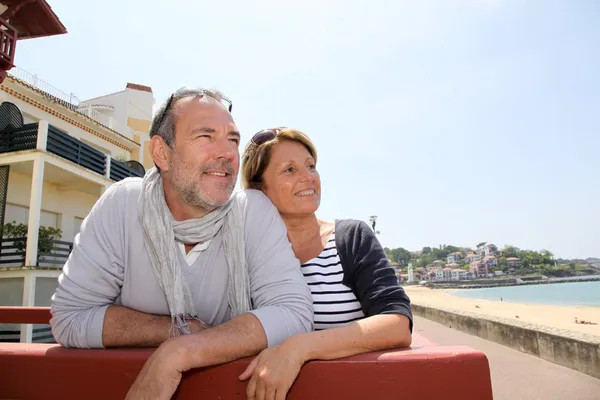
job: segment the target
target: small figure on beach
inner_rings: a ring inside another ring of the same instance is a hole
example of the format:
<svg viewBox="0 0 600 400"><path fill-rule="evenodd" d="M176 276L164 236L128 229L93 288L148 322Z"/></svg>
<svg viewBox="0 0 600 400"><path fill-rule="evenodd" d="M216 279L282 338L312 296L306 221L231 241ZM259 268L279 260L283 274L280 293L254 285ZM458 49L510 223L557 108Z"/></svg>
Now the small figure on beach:
<svg viewBox="0 0 600 400"><path fill-rule="evenodd" d="M520 318L519 315L516 315L515 318Z"/></svg>
<svg viewBox="0 0 600 400"><path fill-rule="evenodd" d="M479 305L475 305L476 308L480 308L480 306Z"/></svg>
<svg viewBox="0 0 600 400"><path fill-rule="evenodd" d="M575 323L578 324L596 325L597 325L597 323L589 321L583 320L579 321L577 317L575 317Z"/></svg>
<svg viewBox="0 0 600 400"><path fill-rule="evenodd" d="M503 302L503 298L501 297L500 296L500 301Z"/></svg>

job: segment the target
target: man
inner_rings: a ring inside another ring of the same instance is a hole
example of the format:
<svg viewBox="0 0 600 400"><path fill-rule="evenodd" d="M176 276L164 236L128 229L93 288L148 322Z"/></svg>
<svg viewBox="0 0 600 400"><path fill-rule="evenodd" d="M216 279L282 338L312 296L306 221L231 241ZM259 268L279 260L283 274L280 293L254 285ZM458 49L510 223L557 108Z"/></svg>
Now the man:
<svg viewBox="0 0 600 400"><path fill-rule="evenodd" d="M52 329L57 342L66 347L95 348L127 346L159 347L144 368L130 393L131 398L143 398L144 393L153 393L154 398L169 398L180 380L171 376L187 369L218 364L255 354L266 347L276 345L292 335L312 330L313 313L311 295L287 237L286 229L276 209L260 191L233 191L239 168L240 135L231 116L231 103L217 91L180 89L157 111L151 130L150 152L156 167L148 171L144 178L128 178L109 187L95 205L83 223L52 299Z"/></svg>

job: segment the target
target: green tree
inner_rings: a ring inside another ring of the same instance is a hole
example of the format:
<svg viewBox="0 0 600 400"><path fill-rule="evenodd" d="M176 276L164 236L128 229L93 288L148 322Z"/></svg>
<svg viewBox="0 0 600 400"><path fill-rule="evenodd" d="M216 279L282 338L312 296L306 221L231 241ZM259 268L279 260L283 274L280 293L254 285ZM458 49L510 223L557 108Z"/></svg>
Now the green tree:
<svg viewBox="0 0 600 400"><path fill-rule="evenodd" d="M28 225L22 223L18 224L14 221L4 225L3 228L2 234L4 238L21 239L19 240L15 240L13 244L18 251L25 251L26 247L26 239L28 231ZM55 244L50 241L58 239L62 236L62 230L51 227L40 226L38 232L38 253L50 253Z"/></svg>
<svg viewBox="0 0 600 400"><path fill-rule="evenodd" d="M407 250L403 248L399 247L401 248L396 248L389 251L389 253L388 258L389 258L393 261L398 263L403 266L408 264L411 259L411 253Z"/></svg>
<svg viewBox="0 0 600 400"><path fill-rule="evenodd" d="M511 245L505 245L504 248L501 253L503 257L515 257L517 256L517 252L515 247Z"/></svg>

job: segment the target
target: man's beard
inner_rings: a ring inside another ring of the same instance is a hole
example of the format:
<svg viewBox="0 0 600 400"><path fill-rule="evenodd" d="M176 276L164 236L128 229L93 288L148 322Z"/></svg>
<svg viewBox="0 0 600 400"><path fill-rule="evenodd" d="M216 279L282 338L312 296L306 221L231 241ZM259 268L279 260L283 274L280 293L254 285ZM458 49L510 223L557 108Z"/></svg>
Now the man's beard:
<svg viewBox="0 0 600 400"><path fill-rule="evenodd" d="M205 210L209 212L225 203L233 191L235 184L235 180L231 179L231 181L222 183L221 187L215 186L212 190L216 191L220 190L227 193L227 199L216 199L215 196L211 196L210 189L203 187L201 181L204 172L211 169L215 169L228 172L230 177L233 176L234 170L230 163L225 161L208 164L201 169L183 161L179 157L175 155L169 168L171 177L170 182L174 189L180 197L188 206Z"/></svg>

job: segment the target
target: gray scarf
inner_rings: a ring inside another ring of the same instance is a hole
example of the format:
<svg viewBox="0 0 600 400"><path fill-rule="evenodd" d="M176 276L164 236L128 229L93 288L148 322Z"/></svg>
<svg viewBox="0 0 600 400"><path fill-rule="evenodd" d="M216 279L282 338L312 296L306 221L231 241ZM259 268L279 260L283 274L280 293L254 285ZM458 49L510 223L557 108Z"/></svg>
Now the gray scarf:
<svg viewBox="0 0 600 400"><path fill-rule="evenodd" d="M244 214L242 210L243 205L238 193L234 193L225 204L201 218L182 221L175 221L165 201L162 178L156 168L152 168L145 174L138 203L139 214L142 222L145 247L148 253L155 276L166 297L172 320L171 336L176 336L180 333L189 334L188 319L199 319L194 304L193 297L182 273L182 267L178 261L177 253L179 250L176 241L185 244L194 244L212 240L220 230L228 269L228 300L233 318L250 310L249 280L247 274L244 246Z"/></svg>

